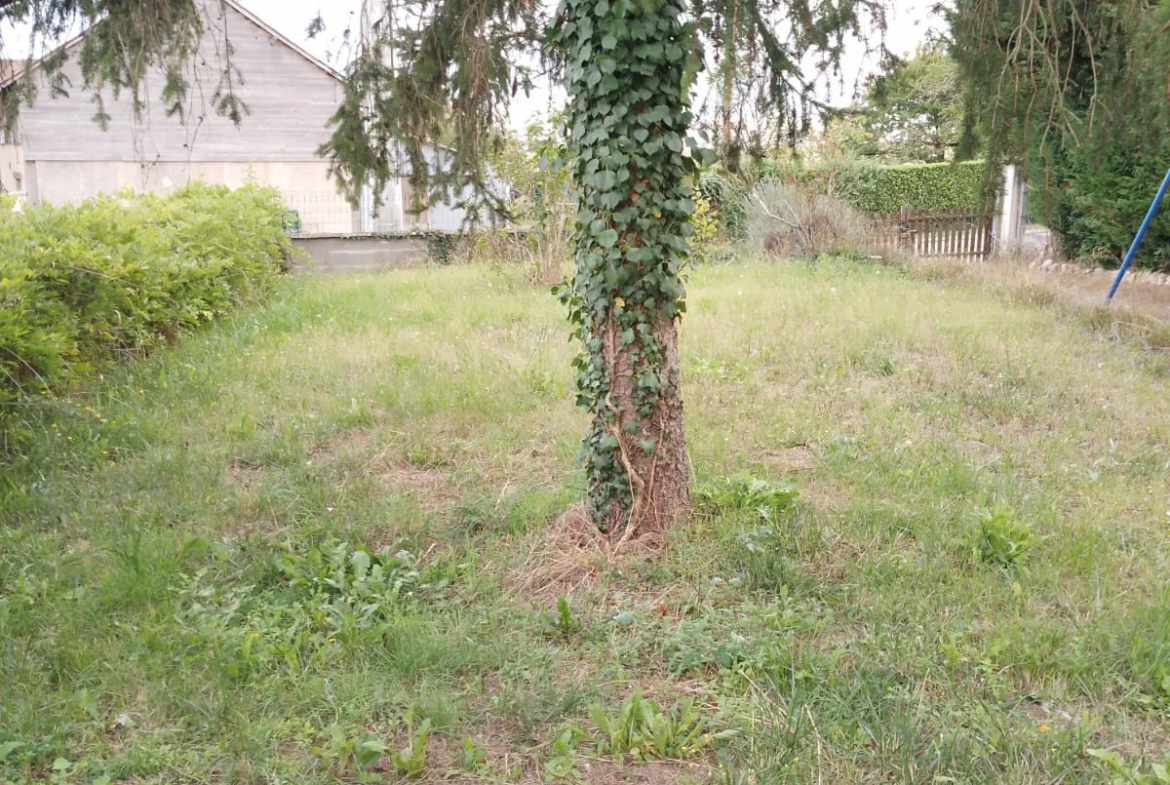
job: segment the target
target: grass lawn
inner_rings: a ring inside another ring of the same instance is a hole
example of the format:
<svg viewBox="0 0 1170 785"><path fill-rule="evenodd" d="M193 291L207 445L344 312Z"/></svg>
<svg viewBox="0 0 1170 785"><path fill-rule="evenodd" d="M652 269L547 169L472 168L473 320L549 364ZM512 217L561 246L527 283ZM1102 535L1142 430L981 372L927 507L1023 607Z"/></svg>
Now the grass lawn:
<svg viewBox="0 0 1170 785"><path fill-rule="evenodd" d="M691 458L706 502L653 559L634 549L610 559L574 538L561 515L584 494L574 455L586 419L574 406L566 323L554 298L480 266L288 281L273 301L57 404L33 422L36 450L0 471L0 781L203 783L390 781L413 774L427 782L1062 783L1141 782L1170 751L1170 365L1165 356L1113 340L1053 308L887 267L757 263L705 269L693 275L682 341Z"/></svg>

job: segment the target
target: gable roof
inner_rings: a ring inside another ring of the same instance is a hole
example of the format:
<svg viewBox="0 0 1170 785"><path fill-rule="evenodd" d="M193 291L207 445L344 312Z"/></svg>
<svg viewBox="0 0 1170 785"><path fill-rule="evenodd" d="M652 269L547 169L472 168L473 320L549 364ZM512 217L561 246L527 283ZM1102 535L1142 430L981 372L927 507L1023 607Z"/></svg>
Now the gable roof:
<svg viewBox="0 0 1170 785"><path fill-rule="evenodd" d="M329 76L339 81L345 79L341 73L316 57L268 24L246 8L237 0L221 0L225 7L232 9L269 36L276 42L284 46ZM9 87L24 74L26 60L0 60L0 90ZM84 32L58 47L57 52L69 51L79 45L84 39ZM39 67L39 61L34 61L33 68Z"/></svg>
<svg viewBox="0 0 1170 785"><path fill-rule="evenodd" d="M10 59L0 59L0 87L4 86L9 82L19 77L23 70L25 65L25 60Z"/></svg>
<svg viewBox="0 0 1170 785"><path fill-rule="evenodd" d="M340 81L344 80L343 74L316 57L268 24L243 6L238 0L224 0L225 5L232 8L253 24L270 35L276 41L284 45L316 67L323 71L330 76Z"/></svg>

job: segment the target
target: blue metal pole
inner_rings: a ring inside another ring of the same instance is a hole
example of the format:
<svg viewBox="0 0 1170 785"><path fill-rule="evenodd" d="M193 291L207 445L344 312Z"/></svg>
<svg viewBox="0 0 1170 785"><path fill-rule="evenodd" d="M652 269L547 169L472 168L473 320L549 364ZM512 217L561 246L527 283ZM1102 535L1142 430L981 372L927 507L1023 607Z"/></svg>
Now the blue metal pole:
<svg viewBox="0 0 1170 785"><path fill-rule="evenodd" d="M1136 235L1123 261L1106 297L1106 305L1109 305L1136 253L1140 244L1156 213L1160 204L1170 187L1170 168L1166 174Z"/></svg>

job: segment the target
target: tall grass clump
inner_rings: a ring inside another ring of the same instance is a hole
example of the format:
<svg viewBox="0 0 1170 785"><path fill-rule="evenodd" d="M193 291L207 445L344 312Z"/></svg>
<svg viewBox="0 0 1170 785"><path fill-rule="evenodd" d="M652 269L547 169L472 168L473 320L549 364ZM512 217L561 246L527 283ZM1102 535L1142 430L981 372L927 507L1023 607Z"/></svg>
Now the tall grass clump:
<svg viewBox="0 0 1170 785"><path fill-rule="evenodd" d="M50 206L0 211L0 429L15 409L62 384L118 360L142 357L183 333L221 317L269 292L286 267L293 247L282 228L283 205L276 190L251 185L236 190L197 183L167 196L101 195L77 205Z"/></svg>

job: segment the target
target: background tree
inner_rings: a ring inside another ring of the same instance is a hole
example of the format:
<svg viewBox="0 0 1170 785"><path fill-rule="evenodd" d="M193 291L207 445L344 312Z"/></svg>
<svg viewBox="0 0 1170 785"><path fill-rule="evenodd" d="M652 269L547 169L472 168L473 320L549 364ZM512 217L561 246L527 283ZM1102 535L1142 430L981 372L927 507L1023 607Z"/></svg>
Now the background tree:
<svg viewBox="0 0 1170 785"><path fill-rule="evenodd" d="M503 256L514 257L518 255L526 261L527 276L532 283L551 284L564 279L564 271L571 256L571 236L576 209L572 193L571 173L566 165L565 142L562 133L564 118L557 113L548 118L542 117L531 120L522 136L508 134L500 151L490 160L493 173L507 185L507 207L514 220L495 232L480 231L475 240L474 250L500 251Z"/></svg>
<svg viewBox="0 0 1170 785"><path fill-rule="evenodd" d="M1170 160L1170 12L1169 0L1059 0L1046 4L1020 0L959 0L951 16L953 50L960 67L966 108L964 154L980 152L979 138L986 140L986 151L993 161L1022 160L1028 163L1030 181L1042 199L1034 200L1058 232L1067 251L1104 260L1118 258L1130 240ZM1148 265L1170 265L1170 214L1163 212L1147 237L1140 260Z"/></svg>
<svg viewBox="0 0 1170 785"><path fill-rule="evenodd" d="M939 44L933 44L908 60L892 59L884 71L868 80L862 99L827 122L820 144L821 152L828 157L839 155L863 157L887 163L936 163L952 159L962 137L964 106L960 85L959 66Z"/></svg>
<svg viewBox="0 0 1170 785"><path fill-rule="evenodd" d="M949 159L957 147L962 131L963 104L959 87L959 71L957 63L938 45L921 51L914 58L899 62L891 69L871 80L867 89L864 104L863 125L885 157L898 161L942 162Z"/></svg>

